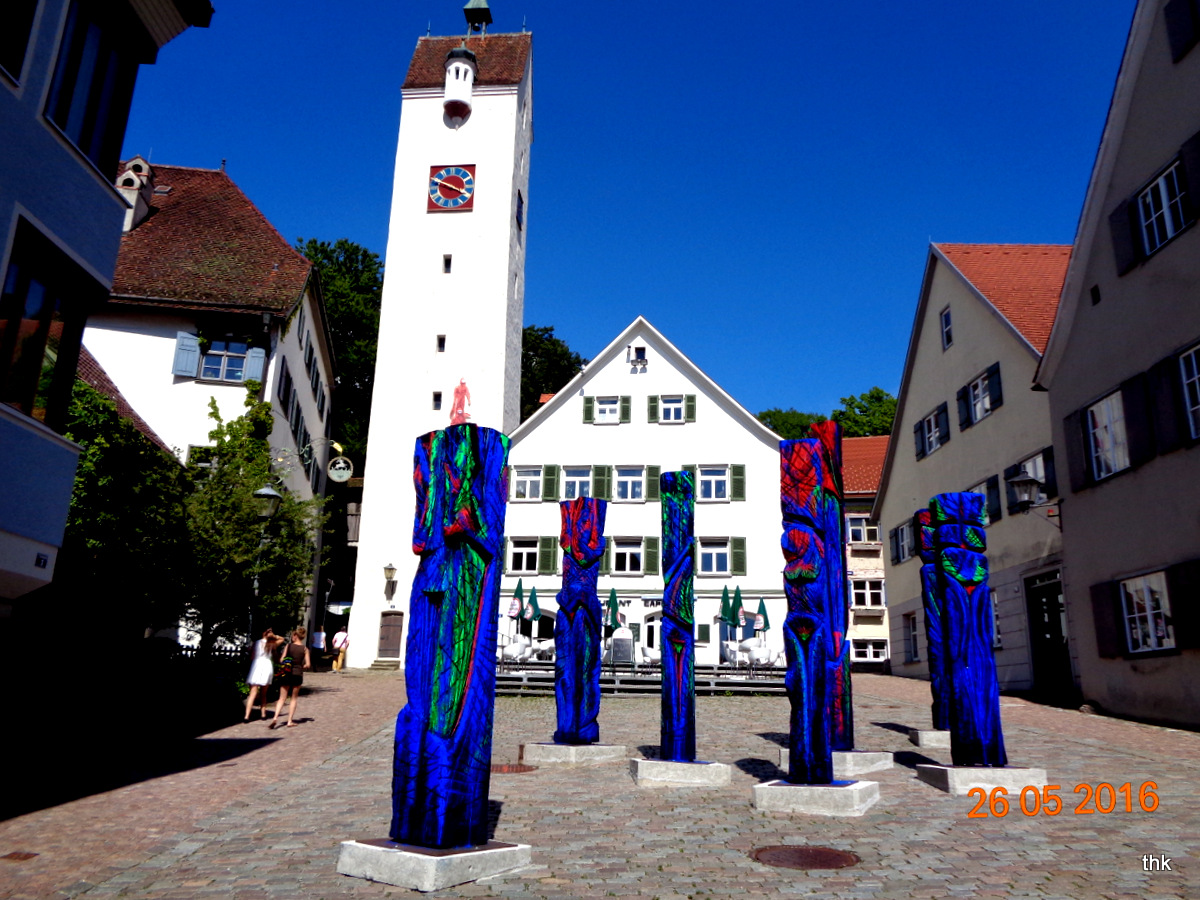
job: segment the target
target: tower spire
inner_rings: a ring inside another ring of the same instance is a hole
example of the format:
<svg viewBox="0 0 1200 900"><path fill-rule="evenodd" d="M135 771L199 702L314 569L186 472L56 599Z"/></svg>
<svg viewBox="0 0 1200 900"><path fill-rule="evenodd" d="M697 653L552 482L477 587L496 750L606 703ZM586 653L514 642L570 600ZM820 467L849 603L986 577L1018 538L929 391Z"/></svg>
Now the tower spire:
<svg viewBox="0 0 1200 900"><path fill-rule="evenodd" d="M493 20L487 0L468 0L463 9L469 32L486 34L486 28Z"/></svg>

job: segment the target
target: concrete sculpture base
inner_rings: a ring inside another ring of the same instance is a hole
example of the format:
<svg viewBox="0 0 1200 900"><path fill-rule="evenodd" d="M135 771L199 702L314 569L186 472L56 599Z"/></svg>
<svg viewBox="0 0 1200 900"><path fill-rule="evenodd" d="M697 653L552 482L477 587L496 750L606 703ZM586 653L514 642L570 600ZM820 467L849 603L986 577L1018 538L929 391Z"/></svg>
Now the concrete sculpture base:
<svg viewBox="0 0 1200 900"><path fill-rule="evenodd" d="M916 768L919 779L949 794L964 795L974 788L982 788L988 792L997 787L1004 787L1009 795L1010 803L1015 803L1022 788L1031 785L1039 788L1048 783L1045 769L1036 768L964 766L960 767L925 764L918 764Z"/></svg>
<svg viewBox="0 0 1200 900"><path fill-rule="evenodd" d="M854 817L862 815L879 800L879 787L877 782L863 781L852 781L829 785L798 785L779 780L754 785L754 804L757 809L766 811L793 812L829 816Z"/></svg>
<svg viewBox="0 0 1200 900"><path fill-rule="evenodd" d="M573 745L549 743L532 743L522 745L522 758L525 763L531 765L576 765L607 762L628 759L627 747L620 745L595 744L587 745Z"/></svg>
<svg viewBox="0 0 1200 900"><path fill-rule="evenodd" d="M725 764L710 762L681 762L636 758L630 760L630 772L635 782L640 786L695 786L712 787L728 785L731 781L731 767Z"/></svg>
<svg viewBox="0 0 1200 900"><path fill-rule="evenodd" d="M891 768L894 764L893 754L889 752L859 751L832 751L834 777L840 780L851 780L859 775ZM779 751L779 769L786 771L789 764L789 749L785 747Z"/></svg>
<svg viewBox="0 0 1200 900"><path fill-rule="evenodd" d="M951 749L951 733L947 730L933 730L909 729L909 741L918 747L944 749Z"/></svg>
<svg viewBox="0 0 1200 900"><path fill-rule="evenodd" d="M386 839L342 842L337 867L337 873L382 883L427 892L477 880L530 864L531 845L503 843L490 840L486 846L439 850L400 844Z"/></svg>

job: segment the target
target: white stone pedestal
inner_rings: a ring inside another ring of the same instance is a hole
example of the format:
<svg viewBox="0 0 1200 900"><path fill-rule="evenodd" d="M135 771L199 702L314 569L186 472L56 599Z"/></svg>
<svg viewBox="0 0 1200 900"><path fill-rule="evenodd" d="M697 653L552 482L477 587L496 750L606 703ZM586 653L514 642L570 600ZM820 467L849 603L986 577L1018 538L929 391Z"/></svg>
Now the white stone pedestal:
<svg viewBox="0 0 1200 900"><path fill-rule="evenodd" d="M754 785L754 806L763 811L796 812L816 815L854 817L862 815L879 800L878 782L854 781L831 785L798 785L779 780Z"/></svg>
<svg viewBox="0 0 1200 900"><path fill-rule="evenodd" d="M989 792L996 787L1003 787L1013 797L1017 796L1023 787L1031 785L1039 788L1048 783L1045 769L1037 768L963 766L959 767L928 764L918 764L916 768L919 779L949 794L964 795L974 788L982 788Z"/></svg>
<svg viewBox="0 0 1200 900"><path fill-rule="evenodd" d="M951 748L951 733L947 730L933 730L909 729L909 741L919 747L930 748L947 749Z"/></svg>
<svg viewBox="0 0 1200 900"><path fill-rule="evenodd" d="M595 744L587 745L573 745L548 743L522 744L522 759L526 764L542 766L547 765L575 765L607 762L628 759L627 747L620 745Z"/></svg>
<svg viewBox="0 0 1200 900"><path fill-rule="evenodd" d="M889 752L861 751L833 751L833 761L834 777L839 780L851 780L859 775L891 768L894 764L893 754ZM786 772L790 764L789 748L783 746L779 753L779 768Z"/></svg>
<svg viewBox="0 0 1200 900"><path fill-rule="evenodd" d="M342 842L337 867L340 874L427 892L473 881L527 865L531 858L531 845L505 843L490 841L485 846L439 850L400 844L386 839Z"/></svg>
<svg viewBox="0 0 1200 900"><path fill-rule="evenodd" d="M710 762L682 762L635 758L630 760L630 771L635 783L641 786L664 786L668 785L713 787L727 785L731 783L731 767L725 764Z"/></svg>

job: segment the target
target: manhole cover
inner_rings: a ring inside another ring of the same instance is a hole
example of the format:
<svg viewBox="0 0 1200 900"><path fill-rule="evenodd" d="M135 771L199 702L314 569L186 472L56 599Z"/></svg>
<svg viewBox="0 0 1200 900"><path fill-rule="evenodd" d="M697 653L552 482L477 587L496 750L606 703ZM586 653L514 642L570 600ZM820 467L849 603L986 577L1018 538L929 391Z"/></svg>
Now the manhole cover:
<svg viewBox="0 0 1200 900"><path fill-rule="evenodd" d="M498 774L522 774L535 771L538 767L521 764L493 764L490 772Z"/></svg>
<svg viewBox="0 0 1200 900"><path fill-rule="evenodd" d="M15 851L7 854L0 858L15 861L26 861L39 855L38 853L23 851Z"/></svg>
<svg viewBox="0 0 1200 900"><path fill-rule="evenodd" d="M753 859L769 866L802 870L813 869L840 869L855 865L861 860L855 853L822 847L780 845L756 849L750 854Z"/></svg>

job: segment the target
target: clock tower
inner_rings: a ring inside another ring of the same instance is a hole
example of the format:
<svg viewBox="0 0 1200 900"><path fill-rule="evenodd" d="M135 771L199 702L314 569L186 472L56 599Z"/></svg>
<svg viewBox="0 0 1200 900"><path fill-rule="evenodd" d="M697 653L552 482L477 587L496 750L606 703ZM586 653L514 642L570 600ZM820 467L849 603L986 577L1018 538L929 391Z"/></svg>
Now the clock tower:
<svg viewBox="0 0 1200 900"><path fill-rule="evenodd" d="M406 636L408 597L417 561L411 546L415 503L412 475L413 446L418 435L466 422L507 432L519 425L526 213L532 122L532 35L487 32L492 17L486 0L470 0L465 8L467 36L419 38L402 89L402 109L397 147L360 531L347 665L364 668L377 659L402 658ZM394 584L384 581L384 567L396 566Z"/></svg>

